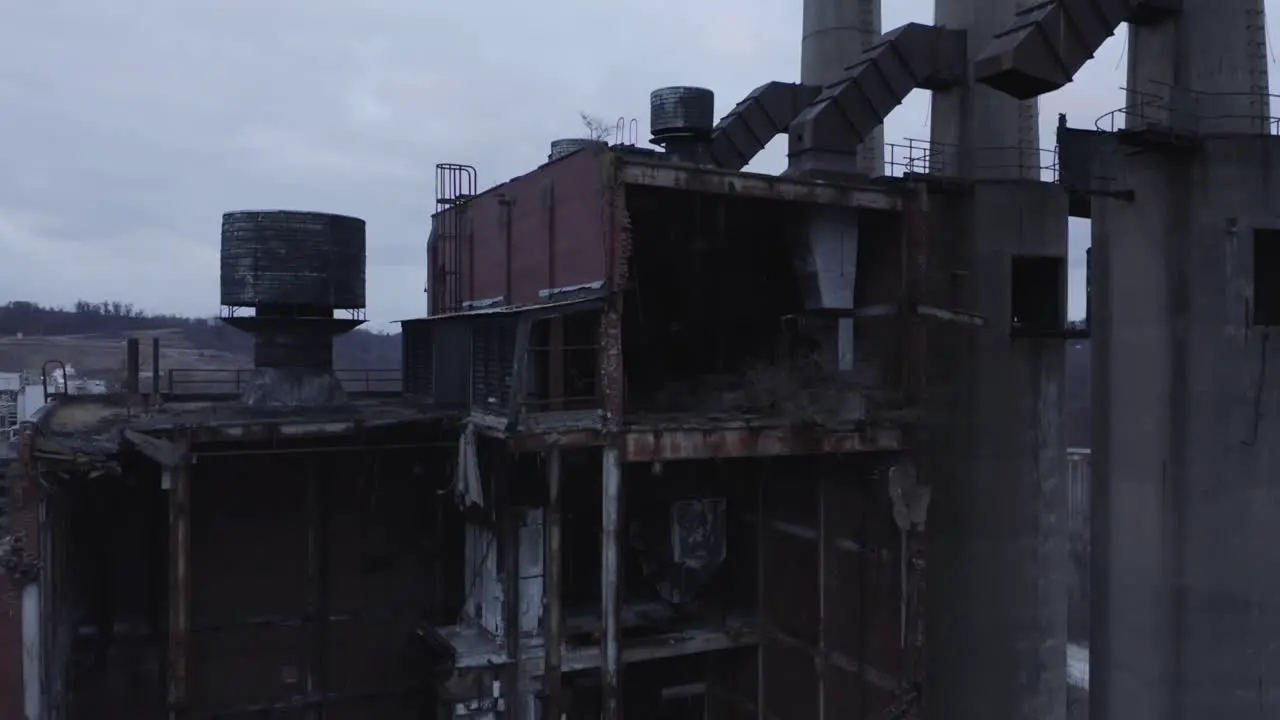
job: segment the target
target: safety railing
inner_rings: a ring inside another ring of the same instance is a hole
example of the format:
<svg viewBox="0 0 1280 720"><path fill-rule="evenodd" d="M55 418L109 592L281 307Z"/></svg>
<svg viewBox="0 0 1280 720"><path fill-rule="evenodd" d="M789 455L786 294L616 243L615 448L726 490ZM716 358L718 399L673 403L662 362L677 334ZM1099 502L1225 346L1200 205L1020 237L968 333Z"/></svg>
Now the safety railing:
<svg viewBox="0 0 1280 720"><path fill-rule="evenodd" d="M237 395L243 391L254 371L250 369L196 369L170 368L165 375L166 384L162 390L172 396L195 395ZM333 371L346 392L353 394L399 394L402 390L402 372L397 369L340 369Z"/></svg>
<svg viewBox="0 0 1280 720"><path fill-rule="evenodd" d="M1016 146L983 146L972 149L971 160L974 177L987 178L1030 178L1048 182L1059 182L1059 169L1057 148L1032 148ZM915 174L926 174L941 177L960 177L960 145L941 143L920 139L906 138L901 143L885 143L885 175L900 177Z"/></svg>
<svg viewBox="0 0 1280 720"><path fill-rule="evenodd" d="M316 309L290 306L281 306L272 310L273 314L263 318L269 317L273 319L313 319ZM223 320L254 318L258 317L256 308L250 307L221 305L219 312L219 318ZM367 321L367 311L363 308L338 308L332 311L335 319L342 320Z"/></svg>
<svg viewBox="0 0 1280 720"><path fill-rule="evenodd" d="M1095 122L1095 129L1105 132L1142 131L1150 133L1165 133L1174 139L1216 134L1280 134L1280 117L1271 116L1274 95L1267 92L1223 92L1199 91L1157 83L1151 84L1159 90L1154 92L1121 87L1127 98L1127 105L1100 116ZM1222 108L1242 107L1240 112L1223 112Z"/></svg>

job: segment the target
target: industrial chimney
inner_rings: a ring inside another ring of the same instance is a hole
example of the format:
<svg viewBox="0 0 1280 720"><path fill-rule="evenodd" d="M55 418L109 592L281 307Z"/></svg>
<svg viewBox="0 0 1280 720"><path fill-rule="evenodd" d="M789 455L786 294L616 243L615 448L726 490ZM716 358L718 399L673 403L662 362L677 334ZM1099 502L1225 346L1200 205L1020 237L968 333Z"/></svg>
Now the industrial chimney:
<svg viewBox="0 0 1280 720"><path fill-rule="evenodd" d="M333 372L333 338L364 323L366 233L364 221L358 218L322 213L287 211L238 211L223 215L221 241L221 300L223 322L254 335L254 371L241 397L247 404L265 406L296 406L341 403L345 398L340 383ZM345 310L347 318L334 317L335 310Z"/></svg>
<svg viewBox="0 0 1280 720"><path fill-rule="evenodd" d="M651 143L661 147L674 159L685 162L695 163L706 162L710 139L715 122L714 92L702 87L676 86L654 90L650 96L650 115Z"/></svg>

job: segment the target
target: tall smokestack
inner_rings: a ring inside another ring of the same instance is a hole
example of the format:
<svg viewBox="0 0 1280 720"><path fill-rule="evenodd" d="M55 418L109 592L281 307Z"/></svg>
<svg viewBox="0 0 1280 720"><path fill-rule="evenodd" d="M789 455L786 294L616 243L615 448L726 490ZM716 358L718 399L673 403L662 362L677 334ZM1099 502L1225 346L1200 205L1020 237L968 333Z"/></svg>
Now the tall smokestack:
<svg viewBox="0 0 1280 720"><path fill-rule="evenodd" d="M962 83L953 88L933 92L931 98L931 139L933 153L930 164L939 174L974 179L1040 179L1038 99L1019 100L984 85ZM1019 10L1037 3L1033 0L935 0L935 24L967 32L967 57L971 63L984 51L993 36L1007 28Z"/></svg>
<svg viewBox="0 0 1280 720"><path fill-rule="evenodd" d="M856 63L864 51L876 43L881 35L881 0L803 0L803 31L801 53L801 83L808 85L825 86L837 81L845 75L846 68ZM876 177L884 175L884 141L883 128L878 128L859 145L854 166L850 170Z"/></svg>
<svg viewBox="0 0 1280 720"><path fill-rule="evenodd" d="M222 224L221 263L221 300L223 321L254 336L254 372L242 398L247 404L285 406L330 404L344 401L341 385L333 372L333 338L364 323L366 223L358 218L321 213L286 211L242 211L225 213ZM334 317L335 310L346 311L348 318Z"/></svg>

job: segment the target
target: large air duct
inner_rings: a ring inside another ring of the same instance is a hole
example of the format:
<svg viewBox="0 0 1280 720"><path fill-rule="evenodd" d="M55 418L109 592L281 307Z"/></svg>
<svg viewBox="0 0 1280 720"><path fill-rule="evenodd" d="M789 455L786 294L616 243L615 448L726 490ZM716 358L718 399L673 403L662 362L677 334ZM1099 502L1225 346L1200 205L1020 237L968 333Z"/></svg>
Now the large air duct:
<svg viewBox="0 0 1280 720"><path fill-rule="evenodd" d="M250 405L287 406L328 404L344 401L341 385L333 372L333 338L362 324L365 300L365 222L358 218L322 213L286 211L239 211L223 215L221 245L221 300L223 322L254 335L254 371L243 392L243 400ZM345 310L349 317L334 317L335 310Z"/></svg>

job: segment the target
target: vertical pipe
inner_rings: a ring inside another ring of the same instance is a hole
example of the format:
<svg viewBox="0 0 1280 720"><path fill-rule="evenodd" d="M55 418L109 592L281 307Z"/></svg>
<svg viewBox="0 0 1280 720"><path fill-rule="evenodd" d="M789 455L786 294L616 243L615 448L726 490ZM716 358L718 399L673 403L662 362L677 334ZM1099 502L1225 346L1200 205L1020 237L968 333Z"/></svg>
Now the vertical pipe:
<svg viewBox="0 0 1280 720"><path fill-rule="evenodd" d="M564 316L557 316L549 319L549 329L547 347L548 388L549 410L563 410L565 406L564 399L566 391L565 380L566 353L565 346Z"/></svg>
<svg viewBox="0 0 1280 720"><path fill-rule="evenodd" d="M177 720L186 717L185 709L188 693L188 643L190 624L190 467L185 463L163 468L163 482L167 485L169 504L169 575L168 690L169 720Z"/></svg>
<svg viewBox="0 0 1280 720"><path fill-rule="evenodd" d="M766 566L765 560L768 546L768 526L765 515L766 510L764 484L767 476L764 471L757 471L755 475L756 483L756 534L757 553L756 564L756 621L759 640L757 645L756 704L756 720L764 720L768 716L765 711L765 684L766 680L765 665L765 656L767 624L765 597L767 587L765 582Z"/></svg>
<svg viewBox="0 0 1280 720"><path fill-rule="evenodd" d="M543 720L560 720L563 713L561 666L562 639L562 534L561 457L561 447L553 446L547 450L547 471L548 497L545 539L545 574L543 592L544 643L545 649L544 691L546 699Z"/></svg>
<svg viewBox="0 0 1280 720"><path fill-rule="evenodd" d="M513 268L513 201L508 198L503 198L498 201L503 213L504 241L504 295L502 304L509 305L514 303L513 294L514 273Z"/></svg>
<svg viewBox="0 0 1280 720"><path fill-rule="evenodd" d="M151 351L152 358L151 379L151 402L154 406L159 404L160 396L160 342L158 337L153 337Z"/></svg>
<svg viewBox="0 0 1280 720"><path fill-rule="evenodd" d="M140 390L139 384L140 366L140 343L138 338L132 336L126 340L126 366L125 391L130 394L137 394Z"/></svg>
<svg viewBox="0 0 1280 720"><path fill-rule="evenodd" d="M622 720L621 653L621 627L620 586L621 582L620 537L622 483L620 453L617 447L606 445L603 451L602 484L601 549L601 582L602 644L601 684L603 697L602 720Z"/></svg>
<svg viewBox="0 0 1280 720"><path fill-rule="evenodd" d="M503 608L506 654L511 659L510 676L508 682L507 705L511 710L511 717L524 719L528 704L525 695L526 686L522 665L522 652L520 614L520 572L519 568L520 544L519 517L513 501L514 468L509 455L503 462L503 471L498 483L500 489L498 512L500 537L501 581L503 588Z"/></svg>
<svg viewBox="0 0 1280 720"><path fill-rule="evenodd" d="M826 703L828 676L828 648L827 635L830 629L827 604L827 531L825 513L825 494L827 479L824 475L820 475L817 481L816 494L817 557L818 573L818 630L817 639L818 649L817 660L818 694L817 700L818 716L817 720L828 720Z"/></svg>
<svg viewBox="0 0 1280 720"><path fill-rule="evenodd" d="M306 693L312 697L322 697L326 694L327 656L327 636L329 612L328 593L328 566L327 489L318 474L314 460L307 460L307 490L308 568L308 590L307 607L310 618L310 643L306 679ZM306 715L312 720L323 720L326 714L324 706L319 704Z"/></svg>

